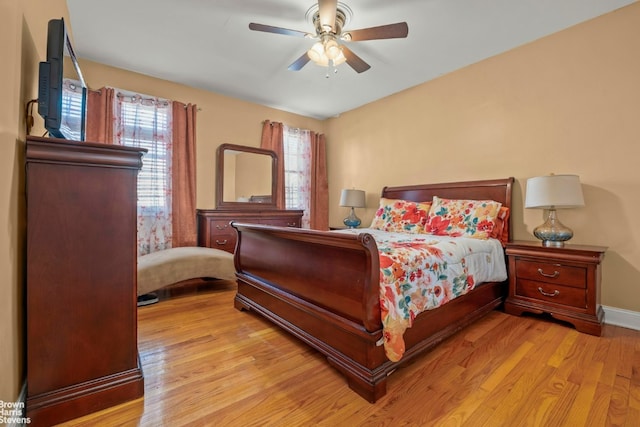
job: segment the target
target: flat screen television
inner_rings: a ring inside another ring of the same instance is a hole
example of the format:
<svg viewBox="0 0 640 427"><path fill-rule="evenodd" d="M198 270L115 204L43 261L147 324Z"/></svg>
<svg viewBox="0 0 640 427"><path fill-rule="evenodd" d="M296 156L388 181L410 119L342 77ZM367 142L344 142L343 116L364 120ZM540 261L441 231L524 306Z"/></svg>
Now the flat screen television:
<svg viewBox="0 0 640 427"><path fill-rule="evenodd" d="M87 87L70 40L66 31L64 18L50 20L48 24L46 61L40 62L39 69L38 104L38 114L44 118L44 125L50 136L61 138L85 141Z"/></svg>

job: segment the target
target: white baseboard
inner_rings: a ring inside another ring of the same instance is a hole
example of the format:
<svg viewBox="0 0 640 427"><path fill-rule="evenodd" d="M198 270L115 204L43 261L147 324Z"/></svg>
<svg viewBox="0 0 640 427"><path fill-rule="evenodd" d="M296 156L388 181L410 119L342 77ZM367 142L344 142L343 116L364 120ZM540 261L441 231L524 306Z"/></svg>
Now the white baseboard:
<svg viewBox="0 0 640 427"><path fill-rule="evenodd" d="M636 330L640 330L640 312L638 312L612 307L602 306L605 315L604 318L604 323Z"/></svg>

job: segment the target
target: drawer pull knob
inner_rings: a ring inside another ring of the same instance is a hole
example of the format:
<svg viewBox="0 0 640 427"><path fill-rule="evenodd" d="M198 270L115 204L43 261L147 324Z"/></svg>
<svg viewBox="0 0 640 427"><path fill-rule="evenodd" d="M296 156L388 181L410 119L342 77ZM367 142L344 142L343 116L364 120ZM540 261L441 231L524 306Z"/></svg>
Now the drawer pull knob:
<svg viewBox="0 0 640 427"><path fill-rule="evenodd" d="M221 225L217 224L216 227L219 230L223 230L227 228L228 226L227 224L223 225Z"/></svg>
<svg viewBox="0 0 640 427"><path fill-rule="evenodd" d="M286 225L289 227L295 227L298 225L294 222L291 222Z"/></svg>
<svg viewBox="0 0 640 427"><path fill-rule="evenodd" d="M226 239L224 240L216 240L215 243L219 245L223 245L227 244L228 240Z"/></svg>
<svg viewBox="0 0 640 427"><path fill-rule="evenodd" d="M543 276L549 278L555 278L559 276L561 272L557 271L553 271L555 272L552 274L545 273L541 268L538 268L538 273Z"/></svg>
<svg viewBox="0 0 640 427"><path fill-rule="evenodd" d="M545 292L541 287L538 287L538 291L543 295L549 297L554 297L560 294L561 293L557 290L556 290L552 293Z"/></svg>

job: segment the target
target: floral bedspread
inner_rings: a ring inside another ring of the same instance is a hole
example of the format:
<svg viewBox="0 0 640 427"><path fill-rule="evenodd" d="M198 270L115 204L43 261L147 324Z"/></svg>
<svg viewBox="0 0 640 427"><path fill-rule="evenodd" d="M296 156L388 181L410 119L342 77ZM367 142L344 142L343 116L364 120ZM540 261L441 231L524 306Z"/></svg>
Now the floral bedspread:
<svg viewBox="0 0 640 427"><path fill-rule="evenodd" d="M386 232L372 229L343 230L350 233L367 232L373 236L378 246L380 261L380 303L386 356L393 362L401 359L405 350L403 335L406 329L411 327L416 316L423 311L436 308L459 296L464 295L474 288L476 284L488 281L504 281L507 277L503 249L499 241L494 239L485 240L472 238Z"/></svg>

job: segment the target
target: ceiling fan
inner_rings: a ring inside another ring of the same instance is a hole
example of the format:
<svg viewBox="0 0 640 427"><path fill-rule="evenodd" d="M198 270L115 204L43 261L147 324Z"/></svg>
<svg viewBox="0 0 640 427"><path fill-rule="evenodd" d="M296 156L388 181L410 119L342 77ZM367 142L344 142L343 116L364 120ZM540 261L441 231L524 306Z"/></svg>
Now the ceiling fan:
<svg viewBox="0 0 640 427"><path fill-rule="evenodd" d="M316 39L318 42L289 66L289 70L296 71L300 70L311 60L321 66L336 66L345 62L354 69L358 74L370 69L370 65L354 53L344 44L339 43L339 41L346 42L398 38L406 38L408 34L408 26L406 22L397 23L355 30L343 31L343 27L351 16L351 10L344 4L335 0L318 0L317 7L312 7L308 12L315 28L315 34L278 27L255 23L249 23L250 30L300 37Z"/></svg>

